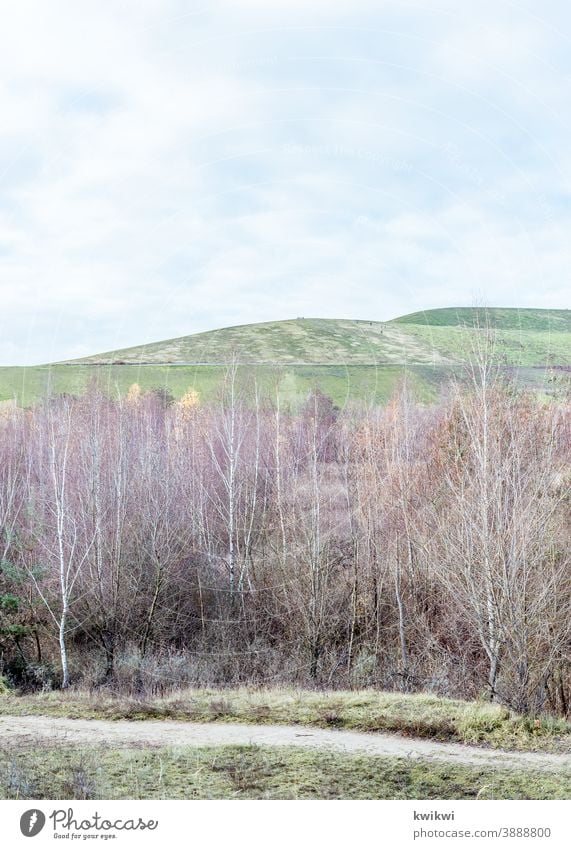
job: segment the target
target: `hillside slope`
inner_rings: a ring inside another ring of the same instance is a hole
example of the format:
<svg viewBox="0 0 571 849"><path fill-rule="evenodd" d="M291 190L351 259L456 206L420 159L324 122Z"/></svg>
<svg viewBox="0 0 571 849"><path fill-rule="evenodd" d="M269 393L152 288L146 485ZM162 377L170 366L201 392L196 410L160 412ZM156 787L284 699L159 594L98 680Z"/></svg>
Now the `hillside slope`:
<svg viewBox="0 0 571 849"><path fill-rule="evenodd" d="M427 344L396 324L373 321L299 318L288 320L231 327L105 353L86 358L81 362L90 363L148 363L217 364L229 362L234 355L241 363L272 364L398 364L409 361L427 363L447 361Z"/></svg>
<svg viewBox="0 0 571 849"><path fill-rule="evenodd" d="M274 396L277 384L282 401L296 406L304 402L309 391L316 385L340 406L355 398L374 403L385 403L405 376L411 389L423 401L434 399L451 374L461 369L474 347L484 319L496 329L496 358L524 385L544 396L567 397L571 368L571 311L498 309L488 310L484 318L481 310L449 308L406 315L388 322L305 318L225 328L90 356L81 360L27 368L0 368L0 400L28 405L50 394L81 394L95 380L109 395L124 395L135 381L143 391L161 388L180 398L191 386L204 401L218 399L228 364L234 357L246 382L255 377L259 390Z"/></svg>
<svg viewBox="0 0 571 849"><path fill-rule="evenodd" d="M450 308L411 314L386 322L359 320L304 318L231 327L99 354L75 361L88 364L163 364L210 365L228 363L234 356L240 363L266 365L394 365L410 364L451 365L464 362L470 354L474 334L486 319L497 331L497 357L506 364L522 366L571 365L571 311L498 309L488 311Z"/></svg>
<svg viewBox="0 0 571 849"><path fill-rule="evenodd" d="M426 326L482 327L487 324L492 327L502 330L539 331L571 333L571 310L549 309L489 308L468 308L452 307L412 313L394 319L393 323Z"/></svg>

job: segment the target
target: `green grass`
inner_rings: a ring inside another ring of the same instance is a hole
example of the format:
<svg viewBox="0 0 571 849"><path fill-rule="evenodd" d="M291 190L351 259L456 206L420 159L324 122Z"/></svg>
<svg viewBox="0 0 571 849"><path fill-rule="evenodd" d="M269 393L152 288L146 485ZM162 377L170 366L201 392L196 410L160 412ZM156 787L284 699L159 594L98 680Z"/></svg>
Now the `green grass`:
<svg viewBox="0 0 571 849"><path fill-rule="evenodd" d="M393 364L408 361L431 362L431 352L414 340L409 340L402 328L382 322L333 319L303 318L230 327L98 354L83 359L82 362L112 362L117 360L135 363L226 363L236 356L239 361L260 364L372 364L376 363Z"/></svg>
<svg viewBox="0 0 571 849"><path fill-rule="evenodd" d="M552 350L555 357L565 353L568 359L554 361L560 364L569 363L571 331L571 311L561 310L473 309L466 308L435 310L412 314L389 322L307 318L230 327L98 354L80 361L91 363L110 363L117 361L139 364L152 363L207 364L226 363L235 356L243 363L297 365L304 364L357 365L417 363L424 364L465 361L470 352L470 340L462 330L481 326L486 321L499 331L499 347L512 362L520 354L522 345L530 350L522 364L545 365L545 350ZM449 345L449 330L456 330L457 344ZM442 331L433 335L422 333L422 328ZM551 337L560 334L567 337L551 343Z"/></svg>
<svg viewBox="0 0 571 849"><path fill-rule="evenodd" d="M525 366L571 365L571 332L551 332L544 330L510 328L497 330L495 342L495 361L501 364ZM473 350L476 338L480 331L467 327L409 324L406 330L424 345L434 348L444 357L455 362L465 362Z"/></svg>
<svg viewBox="0 0 571 849"><path fill-rule="evenodd" d="M124 749L62 747L24 748L15 753L0 746L0 797L6 799L424 799L567 799L571 797L571 778L525 771L468 767L405 759L339 754L323 751L245 746Z"/></svg>
<svg viewBox="0 0 571 849"><path fill-rule="evenodd" d="M238 371L251 383L254 376L262 393L275 398L275 386L279 378L281 400L296 409L316 385L341 408L349 399L383 404L390 397L405 373L419 400L427 403L436 397L443 383L470 358L478 331L473 327L480 313L470 309L444 309L412 314L389 322L306 318L231 327L100 354L75 361L44 366L0 368L0 401L13 400L26 407L51 393L82 394L93 379L110 395L123 395L135 381L144 391L159 387L168 388L177 399L193 386L205 402L217 400L229 362L235 356L242 365ZM571 325L570 310L497 310L486 313L497 330L496 362L516 368L516 375L523 386L547 396L567 391L570 376L560 370L554 380L548 368L571 366Z"/></svg>
<svg viewBox="0 0 571 849"><path fill-rule="evenodd" d="M133 383L138 383L143 391L164 387L178 399L191 387L195 389L203 402L215 401L219 396L227 370L227 366L95 365L74 364L46 367L0 368L0 401L15 400L19 405L27 406L40 400L50 391L55 394L82 394L93 380L111 397L124 396ZM341 408L351 399L379 403L388 400L405 373L403 366L305 366L280 368L269 366L242 366L238 371L252 391L252 376L255 376L261 394L273 399L278 385L281 401L296 408L303 403L311 389L317 386ZM421 401L431 400L441 379L441 374L432 374L431 366L425 366L422 373L417 374L414 368L407 371L409 384Z"/></svg>
<svg viewBox="0 0 571 849"><path fill-rule="evenodd" d="M168 697L145 700L76 691L57 692L26 696L0 695L0 715L47 715L72 718L97 718L115 720L167 719L200 722L218 721L269 724L297 724L368 731L394 732L414 737L485 745L516 750L571 751L571 725L561 720L546 718L536 720L515 715L495 704L446 699L429 694L405 694L370 691L310 691L287 689L266 689L252 690L244 688L229 690L200 689L179 691Z"/></svg>
<svg viewBox="0 0 571 849"><path fill-rule="evenodd" d="M530 331L564 332L571 333L571 310L545 309L491 308L457 308L453 307L416 312L394 319L393 323L427 326L483 326L487 323L491 326L503 330L512 329Z"/></svg>
<svg viewBox="0 0 571 849"><path fill-rule="evenodd" d="M124 396L133 383L138 383L143 391L166 387L177 400L191 387L198 392L201 402L215 402L220 396L226 371L226 366L209 366L58 365L50 367L0 368L0 403L14 401L21 406L28 406L46 397L48 393L82 395L93 380L111 397ZM313 388L318 387L340 408L353 401L377 404L386 403L406 375L409 387L421 402L426 403L435 400L442 385L459 368L425 364L408 366L301 366L295 367L245 366L239 369L252 392L252 375L256 380L261 397L275 400L277 385L281 402L297 410ZM523 386L548 397L558 390L563 392L569 381L569 375L540 368L522 367L516 369L515 375Z"/></svg>

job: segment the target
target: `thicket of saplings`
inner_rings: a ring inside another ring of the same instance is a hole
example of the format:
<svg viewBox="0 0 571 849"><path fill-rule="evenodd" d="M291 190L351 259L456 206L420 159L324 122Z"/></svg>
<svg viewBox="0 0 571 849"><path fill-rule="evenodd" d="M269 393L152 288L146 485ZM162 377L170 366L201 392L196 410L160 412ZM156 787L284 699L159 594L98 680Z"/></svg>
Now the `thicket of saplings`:
<svg viewBox="0 0 571 849"><path fill-rule="evenodd" d="M299 411L291 411L276 399L256 397L256 387L240 385L232 366L218 402L205 407L191 390L177 403L164 392L141 393L135 384L125 398L109 399L94 386L84 397L54 397L28 410L5 406L0 420L0 672L9 686L22 688L99 687L148 696L191 685L290 684L310 687L424 690L461 698L489 697L521 712L570 714L571 582L569 551L569 407L522 394L487 363L477 365L468 381L450 385L436 405L415 404L404 385L387 406L338 409L317 390Z"/></svg>

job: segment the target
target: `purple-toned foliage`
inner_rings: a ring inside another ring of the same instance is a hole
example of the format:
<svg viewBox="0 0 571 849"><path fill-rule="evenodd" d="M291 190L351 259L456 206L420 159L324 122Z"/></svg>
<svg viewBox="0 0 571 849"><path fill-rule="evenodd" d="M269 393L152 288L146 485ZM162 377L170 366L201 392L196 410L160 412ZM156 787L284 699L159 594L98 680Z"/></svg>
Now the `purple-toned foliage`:
<svg viewBox="0 0 571 849"><path fill-rule="evenodd" d="M156 392L113 401L93 387L85 397L56 397L26 411L9 406L0 411L0 670L19 686L55 686L72 682L162 691L191 683L292 682L310 685L420 689L471 697L487 689L491 696L526 710L545 708L566 714L570 696L569 645L569 410L515 395L512 389L450 391L437 406L419 406L402 387L387 407L338 410L317 390L296 414L238 385L231 369L223 396L210 406L177 403Z"/></svg>

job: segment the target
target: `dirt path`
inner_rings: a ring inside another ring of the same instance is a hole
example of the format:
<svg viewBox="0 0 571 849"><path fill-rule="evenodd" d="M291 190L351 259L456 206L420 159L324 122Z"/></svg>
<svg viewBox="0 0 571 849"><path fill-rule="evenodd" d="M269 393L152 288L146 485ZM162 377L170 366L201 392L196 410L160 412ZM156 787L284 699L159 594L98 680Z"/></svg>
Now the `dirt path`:
<svg viewBox="0 0 571 849"><path fill-rule="evenodd" d="M200 746L253 744L267 746L294 746L306 748L321 748L339 752L398 757L431 759L466 765L520 769L529 768L553 772L571 773L571 754L558 755L543 753L507 752L457 744L407 738L396 735L324 729L299 726L230 724L214 723L201 724L169 721L116 721L65 719L37 716L10 717L0 716L0 740L24 746L40 743L124 746L135 745L168 746Z"/></svg>

